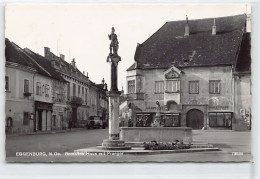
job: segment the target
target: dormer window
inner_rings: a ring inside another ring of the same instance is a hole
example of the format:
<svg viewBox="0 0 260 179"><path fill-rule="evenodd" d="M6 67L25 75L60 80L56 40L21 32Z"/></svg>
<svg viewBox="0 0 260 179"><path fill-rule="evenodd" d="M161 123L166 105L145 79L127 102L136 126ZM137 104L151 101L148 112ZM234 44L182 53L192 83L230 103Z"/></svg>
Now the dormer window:
<svg viewBox="0 0 260 179"><path fill-rule="evenodd" d="M174 66L173 66L167 70L164 75L165 77L165 92L168 93L178 93L180 90L180 75L181 71L179 69Z"/></svg>

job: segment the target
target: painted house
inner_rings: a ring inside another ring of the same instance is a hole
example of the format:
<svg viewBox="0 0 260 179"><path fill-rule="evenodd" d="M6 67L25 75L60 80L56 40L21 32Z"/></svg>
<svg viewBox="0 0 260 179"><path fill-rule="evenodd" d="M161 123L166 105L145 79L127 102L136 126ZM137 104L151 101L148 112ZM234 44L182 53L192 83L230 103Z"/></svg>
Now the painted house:
<svg viewBox="0 0 260 179"><path fill-rule="evenodd" d="M66 116L64 104L66 104L63 99L66 92L66 82L51 66L49 61L41 56L27 49L23 49L6 39L6 112L6 133L28 133L42 131L60 130L64 129L62 126L67 123L64 119ZM64 107L59 113L60 116L56 118L56 114L57 112L55 108L58 104ZM21 101L25 104L20 104Z"/></svg>
<svg viewBox="0 0 260 179"><path fill-rule="evenodd" d="M34 63L38 71L38 72L35 76L34 80L34 84L35 116L36 120L35 125L35 131L56 130L60 130L68 128L67 113L67 107L65 98L67 91L67 81L62 78L55 70L51 65L50 61L42 56L33 52L28 49L24 50L27 55Z"/></svg>
<svg viewBox="0 0 260 179"><path fill-rule="evenodd" d="M235 129L240 123L236 121L238 96L245 98L244 94L235 91L237 81L234 76L236 72L235 68L239 58L244 59L242 51L244 47L245 37L248 34L246 30L247 24L247 15L237 15L226 17L192 20L188 20L188 16L185 21L175 21L167 22L157 31L143 43L137 45L134 60L134 64L127 69L127 93L128 97L127 101L129 108L134 110L136 114L132 121L134 126L150 126L154 120L157 109L156 104L157 100L160 106L161 122L162 126L187 126L196 129ZM250 100L248 100L247 107L240 108L250 108ZM251 79L249 74L246 78L245 81ZM248 81L244 86L248 88ZM244 91L249 92L246 88Z"/></svg>
<svg viewBox="0 0 260 179"><path fill-rule="evenodd" d="M31 61L28 61L26 57L20 53L20 47L6 39L5 42L6 46L5 51L6 56L5 71L6 69L5 78L5 99L6 97L5 106L6 121L5 124L6 133L29 133L34 131L34 104L33 87L33 83L34 77L37 72L33 65Z"/></svg>

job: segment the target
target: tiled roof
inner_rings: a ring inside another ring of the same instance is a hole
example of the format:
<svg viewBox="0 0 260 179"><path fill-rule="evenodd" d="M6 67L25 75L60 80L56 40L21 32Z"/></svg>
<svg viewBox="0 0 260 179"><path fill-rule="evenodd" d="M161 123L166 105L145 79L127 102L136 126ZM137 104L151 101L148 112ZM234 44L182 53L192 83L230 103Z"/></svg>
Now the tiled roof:
<svg viewBox="0 0 260 179"><path fill-rule="evenodd" d="M249 33L245 33L243 37L242 44L241 42L240 52L237 60L236 67L236 72L239 73L250 73L251 71L251 34Z"/></svg>
<svg viewBox="0 0 260 179"><path fill-rule="evenodd" d="M56 79L60 81L66 82L60 75L60 74L56 72L54 68L52 68L50 61L39 55L35 53L28 49L23 49L14 43L9 41L7 38L5 41L6 46L5 53L6 57L6 61L11 62L18 63L18 64L30 67L35 68L39 74L52 78Z"/></svg>
<svg viewBox="0 0 260 179"><path fill-rule="evenodd" d="M44 57L40 55L35 53L27 48L25 50L24 48L24 53L25 53L32 58L33 61L34 59L34 63L38 72L39 71L40 74L43 70L44 71L46 72L42 73L44 76L44 73L48 73L48 76L57 80L65 82L67 81L62 77L61 76L52 66L50 61Z"/></svg>
<svg viewBox="0 0 260 179"><path fill-rule="evenodd" d="M28 59L25 54L24 54L20 52L24 50L14 43L10 41L6 37L5 42L5 53L6 61L9 62L17 63L21 65L31 67L32 67L33 69L34 65L31 60Z"/></svg>
<svg viewBox="0 0 260 179"><path fill-rule="evenodd" d="M162 27L143 43L138 46L136 50L135 59L137 63L137 68L149 69L150 68L167 68L170 66L174 65L178 67L194 66L226 65L235 64L237 54L245 28L246 18L246 14L243 15L215 18L216 24L217 34L212 36L212 26L214 22L213 18L193 20L188 20L190 35L184 38L184 32L186 21L178 21L166 22ZM128 70L134 68L133 64Z"/></svg>

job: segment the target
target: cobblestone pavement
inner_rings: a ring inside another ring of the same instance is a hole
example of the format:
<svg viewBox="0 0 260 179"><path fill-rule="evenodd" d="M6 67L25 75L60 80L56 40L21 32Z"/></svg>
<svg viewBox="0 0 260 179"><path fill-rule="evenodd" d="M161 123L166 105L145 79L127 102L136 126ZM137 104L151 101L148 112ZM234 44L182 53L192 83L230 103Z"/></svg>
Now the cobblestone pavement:
<svg viewBox="0 0 260 179"><path fill-rule="evenodd" d="M220 151L187 153L160 154L154 155L125 155L111 152L104 155L97 155L93 152L83 156L78 155L76 156L71 154L74 150L83 148L92 147L102 142L102 140L108 136L108 129L97 129L95 130L84 130L71 132L52 134L17 136L7 136L6 146L7 152L7 161L12 162L221 162L219 161L228 162L243 162L252 160L251 151L251 132L219 131L193 131L193 140L197 142L210 143L222 150ZM45 152L47 156L35 157L16 157L16 152ZM66 154L66 156L64 152L70 152Z"/></svg>

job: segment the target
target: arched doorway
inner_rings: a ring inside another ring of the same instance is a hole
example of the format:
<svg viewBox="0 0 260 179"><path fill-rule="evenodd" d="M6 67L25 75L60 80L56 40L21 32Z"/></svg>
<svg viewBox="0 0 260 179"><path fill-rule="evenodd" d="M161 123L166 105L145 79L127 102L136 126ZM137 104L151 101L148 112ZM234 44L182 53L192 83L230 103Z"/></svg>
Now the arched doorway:
<svg viewBox="0 0 260 179"><path fill-rule="evenodd" d="M187 123L187 127L191 127L193 129L202 129L204 126L204 116L203 112L197 109L192 109L187 112L186 121Z"/></svg>
<svg viewBox="0 0 260 179"><path fill-rule="evenodd" d="M171 111L178 110L178 106L176 102L174 101L168 101L167 103L167 107L169 111Z"/></svg>

